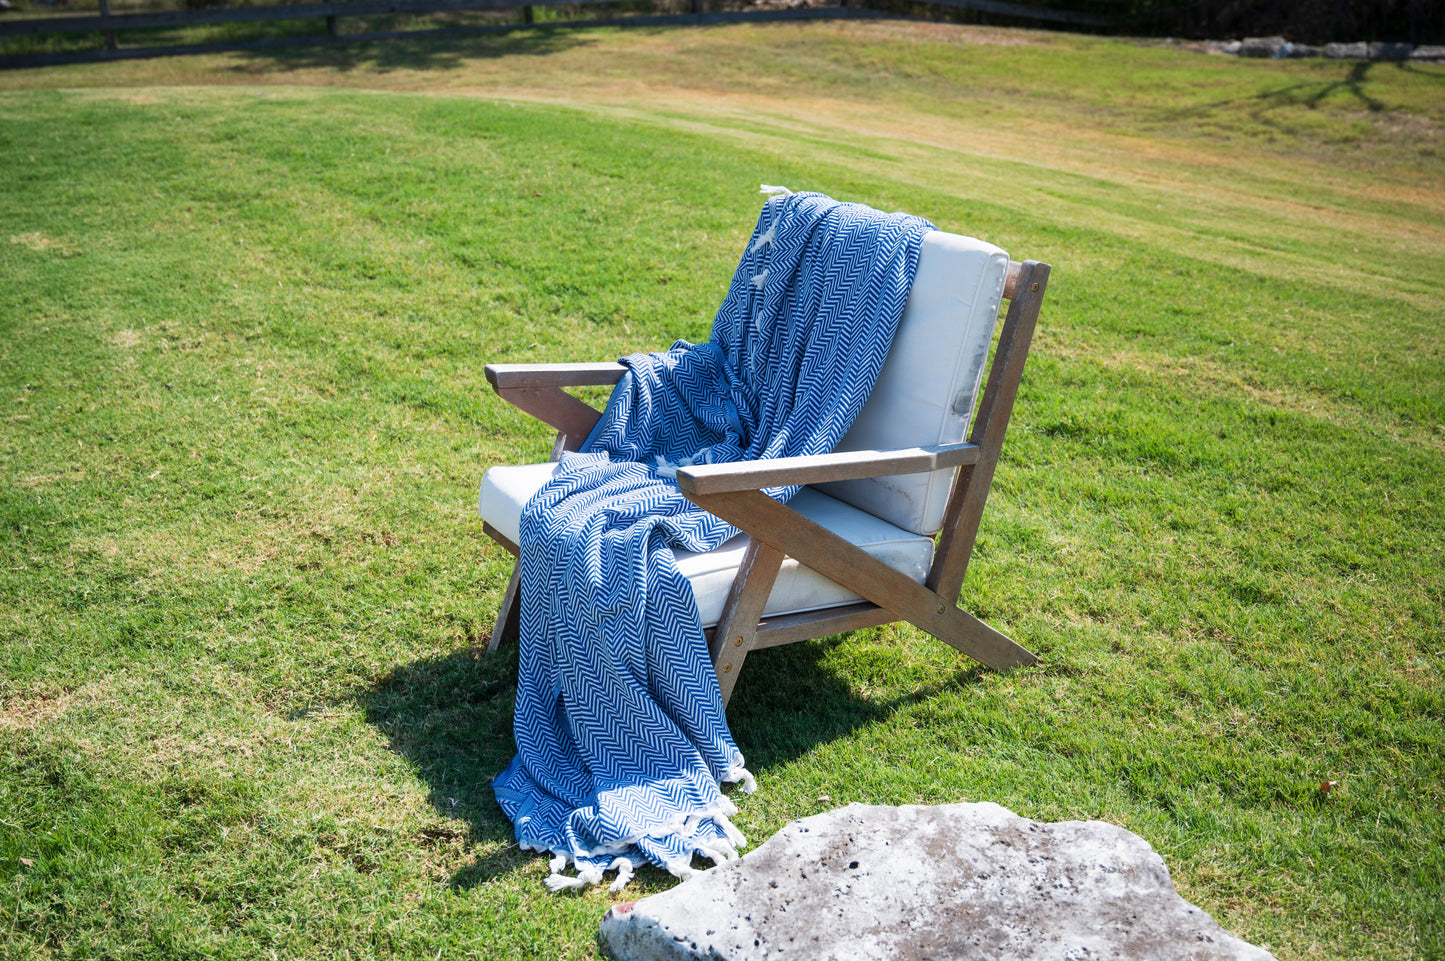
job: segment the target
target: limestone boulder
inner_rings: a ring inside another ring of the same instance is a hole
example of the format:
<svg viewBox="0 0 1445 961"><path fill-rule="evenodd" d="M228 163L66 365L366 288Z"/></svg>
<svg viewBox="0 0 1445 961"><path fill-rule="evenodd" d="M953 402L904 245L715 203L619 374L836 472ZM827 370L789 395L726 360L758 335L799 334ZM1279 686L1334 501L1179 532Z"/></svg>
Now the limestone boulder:
<svg viewBox="0 0 1445 961"><path fill-rule="evenodd" d="M1268 37L1247 37L1242 40L1237 56L1246 57L1279 59L1287 56L1292 46L1283 36L1272 36Z"/></svg>
<svg viewBox="0 0 1445 961"><path fill-rule="evenodd" d="M1162 859L1137 835L1105 822L1036 823L991 803L934 806L851 806L794 822L745 857L699 874L668 891L610 909L599 933L607 952L621 961L720 961L724 959L829 959L911 961L958 959L1037 961L1270 959L1272 955L1233 936L1175 892Z"/></svg>

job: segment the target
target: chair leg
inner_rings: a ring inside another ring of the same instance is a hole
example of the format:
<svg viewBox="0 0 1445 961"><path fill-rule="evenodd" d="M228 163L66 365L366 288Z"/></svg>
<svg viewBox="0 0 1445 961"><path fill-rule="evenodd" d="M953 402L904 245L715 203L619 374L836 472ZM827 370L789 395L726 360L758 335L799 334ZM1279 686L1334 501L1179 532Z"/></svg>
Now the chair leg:
<svg viewBox="0 0 1445 961"><path fill-rule="evenodd" d="M483 527L485 532L519 559L515 564L502 598L487 649L488 654L495 652L502 641L514 641L519 638L520 616L519 594L520 582L520 547L511 541L484 521ZM560 460L563 454L568 448L568 433L558 429L549 461L554 463Z"/></svg>
<svg viewBox="0 0 1445 961"><path fill-rule="evenodd" d="M710 646L710 653L718 679L723 705L727 705L743 663L754 643L760 618L775 581L785 555L753 537L750 542L732 586Z"/></svg>
<svg viewBox="0 0 1445 961"><path fill-rule="evenodd" d="M487 648L489 654L495 652L503 640L514 641L519 637L520 612L519 595L521 562L520 558L515 564L502 598Z"/></svg>

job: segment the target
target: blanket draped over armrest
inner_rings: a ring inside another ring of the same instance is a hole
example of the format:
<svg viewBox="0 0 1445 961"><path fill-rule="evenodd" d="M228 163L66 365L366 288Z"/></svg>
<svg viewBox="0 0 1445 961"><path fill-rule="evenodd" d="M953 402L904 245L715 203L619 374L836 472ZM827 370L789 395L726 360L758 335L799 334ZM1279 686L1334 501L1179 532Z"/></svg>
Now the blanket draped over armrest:
<svg viewBox="0 0 1445 961"><path fill-rule="evenodd" d="M826 453L841 439L865 403L885 359L908 296L927 222L813 194L790 194L767 201L714 323L710 341L622 359L628 368L581 453L564 455L553 479L526 504L521 521L521 644L514 726L518 755L494 781L495 793L523 848L553 852L551 889L597 883L606 869L618 869L617 889L646 861L686 878L695 853L721 862L747 842L728 819L737 809L719 789L722 781L754 786L728 728L691 586L677 570L673 550L710 551L739 531L687 501L675 485L677 466ZM560 873L569 862L577 865L576 879ZM785 501L796 488L767 491Z"/></svg>

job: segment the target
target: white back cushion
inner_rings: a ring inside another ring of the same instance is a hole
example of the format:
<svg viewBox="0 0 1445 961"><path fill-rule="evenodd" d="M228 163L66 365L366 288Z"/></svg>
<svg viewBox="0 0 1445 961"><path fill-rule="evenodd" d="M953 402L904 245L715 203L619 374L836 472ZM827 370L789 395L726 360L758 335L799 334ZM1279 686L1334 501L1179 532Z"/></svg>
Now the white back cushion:
<svg viewBox="0 0 1445 961"><path fill-rule="evenodd" d="M966 438L1002 297L1010 257L1002 249L975 239L935 230L925 236L911 292L892 347L871 396L837 450L885 449L955 443ZM941 528L946 502L957 468L944 470L818 485L825 493L910 531L931 536Z"/></svg>

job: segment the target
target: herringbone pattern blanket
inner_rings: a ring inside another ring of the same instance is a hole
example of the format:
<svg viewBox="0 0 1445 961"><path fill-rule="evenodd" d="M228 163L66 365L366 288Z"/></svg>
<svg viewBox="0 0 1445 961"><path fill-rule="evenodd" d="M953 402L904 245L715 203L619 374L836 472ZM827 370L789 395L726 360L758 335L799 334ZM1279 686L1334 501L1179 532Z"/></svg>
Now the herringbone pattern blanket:
<svg viewBox="0 0 1445 961"><path fill-rule="evenodd" d="M909 291L927 221L837 202L818 194L790 194L767 201L705 345L679 342L665 353L629 356L625 374L582 452L565 456L555 477L525 507L521 524L521 654L514 726L518 754L493 786L523 848L552 851L552 889L599 882L605 870L617 868L619 888L644 861L687 877L695 853L717 861L734 856L745 840L728 819L737 809L720 788L725 781L754 786L728 728L691 588L677 570L672 549L710 551L738 531L681 497L674 479L678 465L825 453L833 448L860 411L882 367ZM768 493L786 500L796 489L777 489ZM560 874L569 862L577 865L576 878Z"/></svg>

